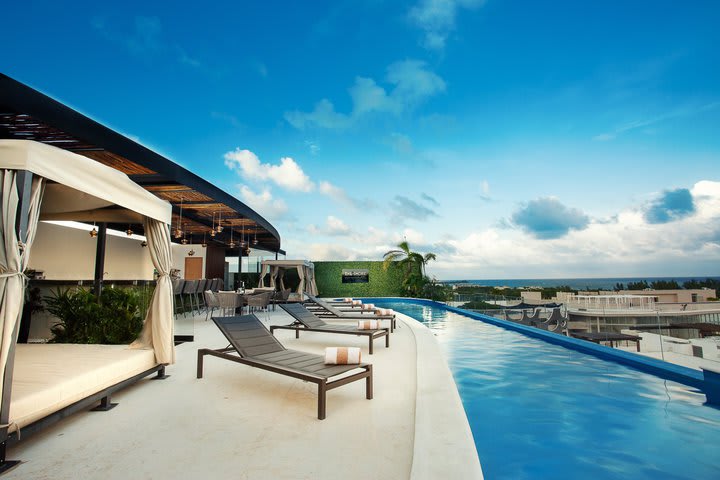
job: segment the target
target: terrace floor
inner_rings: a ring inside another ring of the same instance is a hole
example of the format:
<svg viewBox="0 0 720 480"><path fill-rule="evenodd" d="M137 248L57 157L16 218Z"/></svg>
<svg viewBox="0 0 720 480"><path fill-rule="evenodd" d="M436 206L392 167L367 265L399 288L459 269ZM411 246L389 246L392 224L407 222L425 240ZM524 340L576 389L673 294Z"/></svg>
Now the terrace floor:
<svg viewBox="0 0 720 480"><path fill-rule="evenodd" d="M315 385L273 373L206 356L204 379L196 379L197 348L221 348L228 344L213 323L196 316L194 323L195 341L177 346L177 363L168 368L169 378L162 381L144 380L112 396L118 407L107 412L80 412L9 449L8 458L23 460L22 464L3 477L8 479L153 478L314 479L328 478L361 479L384 479L483 478L471 433L452 376L431 331L413 320L401 315L389 349L385 349L383 339L376 341L374 356L367 355L367 340L349 335L303 333L297 341L292 331L275 331L285 347L323 354L325 346L362 346L363 360L374 364L374 400L366 400L362 380L328 392L327 419L317 420L317 395ZM269 324L290 324L290 318L280 310L270 313Z"/></svg>

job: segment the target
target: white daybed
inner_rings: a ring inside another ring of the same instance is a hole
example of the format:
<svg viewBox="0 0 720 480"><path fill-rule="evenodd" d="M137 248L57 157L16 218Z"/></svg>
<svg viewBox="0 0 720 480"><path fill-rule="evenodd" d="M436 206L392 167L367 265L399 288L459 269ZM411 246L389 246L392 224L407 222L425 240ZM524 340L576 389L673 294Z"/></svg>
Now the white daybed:
<svg viewBox="0 0 720 480"><path fill-rule="evenodd" d="M100 402L99 410L112 408L111 393L155 372L163 379L165 366L174 363L172 288L169 276L171 257L169 225L171 221L171 206L133 182L123 173L82 156L44 144L22 140L0 140L0 383L2 390L0 409L0 472L13 464L4 457L8 442L26 438L29 434L74 412ZM27 265L39 219L140 223L144 225L150 255L159 276L141 336L131 345L15 344L25 286L22 274Z"/></svg>

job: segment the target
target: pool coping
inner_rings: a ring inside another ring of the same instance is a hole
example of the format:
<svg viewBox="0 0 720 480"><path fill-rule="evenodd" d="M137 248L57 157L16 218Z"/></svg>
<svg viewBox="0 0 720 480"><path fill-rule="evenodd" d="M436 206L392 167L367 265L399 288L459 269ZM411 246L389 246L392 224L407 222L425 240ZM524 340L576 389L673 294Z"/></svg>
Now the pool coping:
<svg viewBox="0 0 720 480"><path fill-rule="evenodd" d="M371 297L366 301L394 301L402 303L410 303L433 306L517 332L606 360L618 363L670 380L700 389L705 393L709 403L714 403L713 395L706 395L717 390L709 374L686 367L669 363L664 361L613 348L535 328L446 305L446 304L432 300L402 297Z"/></svg>
<svg viewBox="0 0 720 480"><path fill-rule="evenodd" d="M451 478L455 480L470 479L480 480L484 478L473 435L453 376L439 343L429 328L409 316L396 312L405 326L411 329L416 345L416 377L415 422L412 462L410 480L433 480L439 478Z"/></svg>

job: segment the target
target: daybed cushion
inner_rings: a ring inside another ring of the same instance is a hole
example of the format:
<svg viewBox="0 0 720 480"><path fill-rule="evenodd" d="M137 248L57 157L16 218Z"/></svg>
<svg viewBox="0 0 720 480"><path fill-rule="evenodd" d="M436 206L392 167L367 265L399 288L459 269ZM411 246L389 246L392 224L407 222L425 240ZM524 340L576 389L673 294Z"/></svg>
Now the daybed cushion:
<svg viewBox="0 0 720 480"><path fill-rule="evenodd" d="M10 409L10 422L17 424L21 428L71 404L151 368L157 365L153 350L131 349L126 345L26 344L18 344L16 350ZM14 424L9 430L15 430Z"/></svg>

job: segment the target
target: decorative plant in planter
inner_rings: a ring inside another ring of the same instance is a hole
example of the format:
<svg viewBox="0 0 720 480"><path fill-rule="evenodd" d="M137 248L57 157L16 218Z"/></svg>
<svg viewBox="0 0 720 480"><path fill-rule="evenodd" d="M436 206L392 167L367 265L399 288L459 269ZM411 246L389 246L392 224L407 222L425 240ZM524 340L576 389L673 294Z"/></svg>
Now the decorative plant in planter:
<svg viewBox="0 0 720 480"><path fill-rule="evenodd" d="M143 326L143 311L140 307L141 303L141 292L133 288L127 289L103 289L99 302L94 294L87 290L81 289L56 290L53 295L45 298L46 310L59 320L51 329L54 336L49 342L56 343L114 344L129 344L137 338Z"/></svg>

